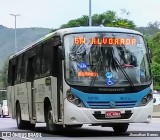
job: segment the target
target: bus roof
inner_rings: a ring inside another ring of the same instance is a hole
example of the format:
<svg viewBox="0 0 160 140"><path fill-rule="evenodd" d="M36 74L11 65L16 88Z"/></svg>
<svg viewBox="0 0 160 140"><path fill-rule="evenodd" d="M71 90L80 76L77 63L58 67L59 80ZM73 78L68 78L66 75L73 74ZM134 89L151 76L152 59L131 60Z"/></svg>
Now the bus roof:
<svg viewBox="0 0 160 140"><path fill-rule="evenodd" d="M46 35L34 42L25 47L24 49L20 51L15 54L14 54L9 58L11 59L21 54L32 47L33 46L37 45L43 42L44 42L54 36L60 35L59 36L61 37L66 34L77 33L84 33L99 32L113 32L118 33L116 32L121 33L129 33L143 35L139 32L134 30L121 28L117 27L112 27L96 26L86 26L84 27L75 27L69 28L59 29L54 32L50 33Z"/></svg>
<svg viewBox="0 0 160 140"><path fill-rule="evenodd" d="M111 27L97 26L93 26L89 27L90 26L86 27L76 27L70 28L60 29L56 31L59 32L61 35L73 33L78 33L85 32L83 33L87 32L85 33L90 32L113 32L126 33L130 33L143 35L139 32L134 30L122 28L116 27Z"/></svg>

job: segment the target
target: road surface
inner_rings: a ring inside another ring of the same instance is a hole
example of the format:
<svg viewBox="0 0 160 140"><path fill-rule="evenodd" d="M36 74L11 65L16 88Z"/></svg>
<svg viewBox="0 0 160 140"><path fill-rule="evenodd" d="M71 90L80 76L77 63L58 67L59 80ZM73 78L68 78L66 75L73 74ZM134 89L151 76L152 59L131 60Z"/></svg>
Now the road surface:
<svg viewBox="0 0 160 140"><path fill-rule="evenodd" d="M62 140L75 139L82 140L80 139L87 140L98 140L96 139L103 140L110 140L108 139L117 140L133 140L137 139L144 140L148 139L148 140L152 139L153 140L159 140L160 138L160 119L156 118L152 119L152 123L148 124L143 124L139 123L130 125L127 133L123 134L115 134L112 128L108 127L93 126L85 125L82 128L70 130L66 130L63 132L59 132L55 134L50 134L46 133L45 128L45 124L38 124L37 123L36 128L34 131L24 130L18 130L16 126L16 121L10 118L0 118L0 133L1 137L3 132L3 136L1 139L6 140L54 140ZM11 135L16 137L4 137L6 135L10 135L11 131ZM33 136L35 137L31 137L31 135Z"/></svg>

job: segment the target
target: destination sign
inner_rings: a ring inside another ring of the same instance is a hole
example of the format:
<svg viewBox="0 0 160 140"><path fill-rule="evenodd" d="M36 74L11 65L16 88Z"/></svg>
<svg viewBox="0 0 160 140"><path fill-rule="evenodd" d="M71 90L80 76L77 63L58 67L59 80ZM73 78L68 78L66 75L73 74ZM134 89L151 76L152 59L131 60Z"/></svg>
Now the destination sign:
<svg viewBox="0 0 160 140"><path fill-rule="evenodd" d="M134 38L109 38L105 37L101 38L94 37L90 39L90 44L95 45L136 45L137 43L136 44L136 39ZM77 45L84 45L87 41L88 40L84 37L75 37L74 40L74 44Z"/></svg>
<svg viewBox="0 0 160 140"><path fill-rule="evenodd" d="M84 72L80 71L79 73L78 71L78 77L97 77L98 75L98 73L96 72L87 72L89 71Z"/></svg>

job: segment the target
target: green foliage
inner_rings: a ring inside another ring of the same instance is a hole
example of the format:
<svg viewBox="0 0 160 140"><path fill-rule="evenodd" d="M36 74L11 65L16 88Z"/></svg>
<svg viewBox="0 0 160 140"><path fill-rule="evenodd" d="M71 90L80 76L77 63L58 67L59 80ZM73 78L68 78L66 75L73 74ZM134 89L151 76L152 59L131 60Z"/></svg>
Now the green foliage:
<svg viewBox="0 0 160 140"><path fill-rule="evenodd" d="M160 32L157 32L155 36L151 37L147 36L146 37L147 42L152 52L152 63L151 65L153 77L154 83L154 89L156 90L160 90L160 56L159 58L160 50Z"/></svg>
<svg viewBox="0 0 160 140"><path fill-rule="evenodd" d="M83 26L87 26L88 22L88 16L84 16L86 15L82 16L82 17L77 19L71 20L66 24L64 24L59 28L65 28L74 27Z"/></svg>
<svg viewBox="0 0 160 140"><path fill-rule="evenodd" d="M112 11L107 11L101 14L94 14L92 17L92 25L94 26L98 26L102 24L105 26L118 27L128 28L131 29L135 29L136 26L135 26L134 22L127 19L125 19L118 17L117 16L116 12ZM89 17L85 15L83 16L82 17L77 19L71 20L67 23L62 25L60 28L76 27L83 26L88 26L88 23Z"/></svg>
<svg viewBox="0 0 160 140"><path fill-rule="evenodd" d="M93 26L98 26L102 24L106 26L110 25L111 24L116 21L117 18L116 13L117 12L112 11L109 11L105 12L101 14L97 14L93 15L92 21L93 23L92 22Z"/></svg>
<svg viewBox="0 0 160 140"><path fill-rule="evenodd" d="M156 90L160 90L160 64L156 62L153 62L152 65L152 71L154 83L154 89Z"/></svg>
<svg viewBox="0 0 160 140"><path fill-rule="evenodd" d="M114 22L110 24L110 26L119 27L131 29L135 29L135 24L132 22L134 21L130 21L126 19L122 19L120 18L118 19Z"/></svg>
<svg viewBox="0 0 160 140"><path fill-rule="evenodd" d="M1 83L0 88L4 88L4 90L7 86L7 78L8 64L8 59L4 64L4 65L1 71L0 70L0 75Z"/></svg>

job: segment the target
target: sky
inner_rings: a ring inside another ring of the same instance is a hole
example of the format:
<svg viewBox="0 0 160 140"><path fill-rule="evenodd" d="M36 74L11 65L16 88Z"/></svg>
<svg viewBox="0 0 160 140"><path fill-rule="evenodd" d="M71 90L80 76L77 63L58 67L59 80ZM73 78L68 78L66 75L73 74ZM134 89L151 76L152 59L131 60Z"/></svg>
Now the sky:
<svg viewBox="0 0 160 140"><path fill-rule="evenodd" d="M9 28L14 28L15 26L15 17L10 15L11 14L18 14L21 16L17 16L16 20L16 24L17 28L27 28L34 27L51 28L53 29L58 28L63 24L67 23L70 20L82 17L84 15L89 15L89 0L0 0L0 25L2 25ZM147 26L149 22L159 21L160 23L160 0L91 0L92 2L92 15L95 14L101 14L109 10L114 11L116 12L119 17L121 17L126 18L126 16L122 14L121 13L121 9L126 9L130 13L127 17L130 20L134 21L134 22L138 27L143 26Z"/></svg>

